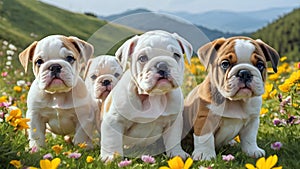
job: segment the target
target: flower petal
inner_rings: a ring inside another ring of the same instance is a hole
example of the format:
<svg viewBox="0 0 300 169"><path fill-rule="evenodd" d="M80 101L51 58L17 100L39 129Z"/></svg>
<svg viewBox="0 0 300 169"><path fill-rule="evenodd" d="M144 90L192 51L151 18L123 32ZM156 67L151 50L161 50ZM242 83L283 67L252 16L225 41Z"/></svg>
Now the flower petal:
<svg viewBox="0 0 300 169"><path fill-rule="evenodd" d="M177 156L168 161L168 164L171 169L179 169L183 168L184 164L183 159L182 161L181 157Z"/></svg>
<svg viewBox="0 0 300 169"><path fill-rule="evenodd" d="M41 169L47 169L51 168L51 162L47 159L43 160L40 160L40 165Z"/></svg>
<svg viewBox="0 0 300 169"><path fill-rule="evenodd" d="M271 167L275 166L276 162L277 164L278 158L276 154L272 156L269 156L266 161L265 166L268 168L273 168Z"/></svg>
<svg viewBox="0 0 300 169"><path fill-rule="evenodd" d="M256 163L256 167L260 169L264 169L265 164L266 162L265 161L265 157L262 157L258 159Z"/></svg>
<svg viewBox="0 0 300 169"><path fill-rule="evenodd" d="M193 160L189 157L186 161L184 165L184 169L189 169L193 163Z"/></svg>
<svg viewBox="0 0 300 169"><path fill-rule="evenodd" d="M248 163L244 166L248 169L257 169L251 164Z"/></svg>
<svg viewBox="0 0 300 169"><path fill-rule="evenodd" d="M163 166L158 169L171 169L169 167Z"/></svg>
<svg viewBox="0 0 300 169"><path fill-rule="evenodd" d="M60 158L56 158L52 160L51 163L51 169L55 169L58 168L59 165L61 161Z"/></svg>

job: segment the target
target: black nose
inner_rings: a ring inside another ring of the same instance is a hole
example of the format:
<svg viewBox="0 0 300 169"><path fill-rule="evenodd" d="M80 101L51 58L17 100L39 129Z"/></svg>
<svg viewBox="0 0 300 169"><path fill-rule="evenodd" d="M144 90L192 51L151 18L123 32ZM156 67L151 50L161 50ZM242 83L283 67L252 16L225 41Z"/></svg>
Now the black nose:
<svg viewBox="0 0 300 169"><path fill-rule="evenodd" d="M163 62L159 62L156 66L158 71L158 74L162 76L163 77L167 77L168 75L168 71L169 71L167 63Z"/></svg>
<svg viewBox="0 0 300 169"><path fill-rule="evenodd" d="M236 76L240 78L240 80L244 82L244 83L249 82L252 80L252 76L253 76L249 70L242 70L238 71L238 72Z"/></svg>
<svg viewBox="0 0 300 169"><path fill-rule="evenodd" d="M50 65L49 70L51 71L51 75L57 77L58 77L59 73L61 73L62 66L58 64L52 64L54 65Z"/></svg>
<svg viewBox="0 0 300 169"><path fill-rule="evenodd" d="M104 80L102 83L102 86L107 86L111 84L112 83L108 80Z"/></svg>

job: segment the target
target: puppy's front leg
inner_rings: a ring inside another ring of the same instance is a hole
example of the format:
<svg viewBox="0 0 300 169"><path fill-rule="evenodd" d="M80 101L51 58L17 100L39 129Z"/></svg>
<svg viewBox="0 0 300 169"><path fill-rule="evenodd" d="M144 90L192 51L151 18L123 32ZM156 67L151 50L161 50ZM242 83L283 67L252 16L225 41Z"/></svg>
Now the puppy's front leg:
<svg viewBox="0 0 300 169"><path fill-rule="evenodd" d="M113 160L115 155L117 154L121 156L123 156L123 139L124 127L121 121L119 121L119 117L116 116L111 114L105 114L103 120L101 124L101 152L100 156L102 161L108 162Z"/></svg>
<svg viewBox="0 0 300 169"><path fill-rule="evenodd" d="M263 156L265 156L265 151L257 146L257 134L259 126L259 116L254 116L256 117L251 117L251 118L245 127L241 130L239 134L241 142L241 147L243 152L244 152L249 156L257 158Z"/></svg>
<svg viewBox="0 0 300 169"><path fill-rule="evenodd" d="M38 110L34 111L36 110L27 109L29 110L26 113L26 118L28 118L31 120L28 122L29 128L27 131L28 131L29 139L29 146L30 148L35 147L39 148L38 149L45 146L45 134L46 124L41 117L39 113L41 112Z"/></svg>
<svg viewBox="0 0 300 169"><path fill-rule="evenodd" d="M184 159L188 157L190 155L184 151L181 146L181 139L183 127L183 118L182 113L179 113L174 123L169 126L166 132L166 133L163 134L163 138L166 150L167 156L171 157L175 156L179 156L183 158Z"/></svg>

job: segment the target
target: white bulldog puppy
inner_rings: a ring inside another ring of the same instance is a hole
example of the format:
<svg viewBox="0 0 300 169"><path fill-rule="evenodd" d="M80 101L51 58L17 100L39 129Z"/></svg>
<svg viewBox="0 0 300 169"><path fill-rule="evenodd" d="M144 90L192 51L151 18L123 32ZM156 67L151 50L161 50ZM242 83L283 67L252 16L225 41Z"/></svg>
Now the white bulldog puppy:
<svg viewBox="0 0 300 169"><path fill-rule="evenodd" d="M193 52L191 44L178 35L169 33L164 31L157 30L147 32L139 36L135 36L124 43L116 52L116 57L120 59L122 67L126 69L127 62L129 62L129 68L123 75L120 80L104 102L103 110L103 120L101 126L101 159L105 161L111 161L116 153L124 157L123 147L132 147L136 146L141 147L150 145L162 137L165 146L165 150L168 156L180 156L184 158L188 156L182 149L180 144L183 124L182 114L183 106L183 96L180 87L183 83L184 65L184 54L189 61Z"/></svg>
<svg viewBox="0 0 300 169"><path fill-rule="evenodd" d="M203 82L193 89L185 99L184 120L189 129L193 126L194 132L194 149L193 156L194 160L209 160L216 157L215 148L219 148L230 141L239 134L240 137L242 151L248 155L256 158L265 155L265 151L258 147L256 140L259 124L259 118L262 101L261 95L264 93L264 86L267 75L267 62L270 61L275 72L277 71L279 56L275 50L260 40L256 40L246 37L233 37L227 39L221 38L207 44L202 47L198 50L198 55L202 64L207 68L208 74Z"/></svg>
<svg viewBox="0 0 300 169"><path fill-rule="evenodd" d="M108 55L102 55L97 57L89 59L84 75L85 83L92 97L98 104L98 112L97 110L95 121L96 119L96 127L99 132L100 132L100 128L102 116L100 112L102 104L108 95L115 86L120 79L123 73L122 67L116 57Z"/></svg>
<svg viewBox="0 0 300 169"><path fill-rule="evenodd" d="M79 75L80 67L79 60L88 60L93 53L93 46L86 42L75 37L67 37L60 35L51 35L39 41L34 42L22 52L19 55L20 61L26 72L30 60L33 64L33 71L35 78L29 91L27 101L27 105L28 109L25 117L30 119L28 132L29 138L29 146L39 148L45 146L45 136L46 124L53 133L60 135L67 135L74 134L73 144L86 143L89 149L93 147L91 138L92 137L94 114L96 106L92 104L92 99L88 92L84 82Z"/></svg>

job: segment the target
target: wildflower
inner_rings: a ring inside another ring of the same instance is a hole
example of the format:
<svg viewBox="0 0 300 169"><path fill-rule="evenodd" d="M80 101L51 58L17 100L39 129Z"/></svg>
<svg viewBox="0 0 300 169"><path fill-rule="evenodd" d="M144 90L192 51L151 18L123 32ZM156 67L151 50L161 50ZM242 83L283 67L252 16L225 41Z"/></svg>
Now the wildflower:
<svg viewBox="0 0 300 169"><path fill-rule="evenodd" d="M300 62L298 62L297 68L300 69Z"/></svg>
<svg viewBox="0 0 300 169"><path fill-rule="evenodd" d="M11 50L12 50L16 51L17 49L13 44L9 44L8 48Z"/></svg>
<svg viewBox="0 0 300 169"><path fill-rule="evenodd" d="M70 158L72 158L77 159L81 157L81 153L73 152L75 153L71 153L67 156Z"/></svg>
<svg viewBox="0 0 300 169"><path fill-rule="evenodd" d="M53 147L52 145L52 150L57 154L59 154L63 148L63 146L61 145L54 145Z"/></svg>
<svg viewBox="0 0 300 169"><path fill-rule="evenodd" d="M2 72L1 75L2 77L6 77L8 74L8 72Z"/></svg>
<svg viewBox="0 0 300 169"><path fill-rule="evenodd" d="M278 118L274 118L273 120L273 124L276 126L278 126L283 122Z"/></svg>
<svg viewBox="0 0 300 169"><path fill-rule="evenodd" d="M7 56L7 60L11 61L12 59L12 57L11 56Z"/></svg>
<svg viewBox="0 0 300 169"><path fill-rule="evenodd" d="M27 124L27 122L31 119L23 118L22 117L22 113L20 109L16 108L10 107L12 109L9 114L6 118L6 121L11 125L15 127L15 130L20 130L27 129L30 127Z"/></svg>
<svg viewBox="0 0 300 169"><path fill-rule="evenodd" d="M2 42L4 46L7 46L8 44L8 40L7 42L6 40Z"/></svg>
<svg viewBox="0 0 300 169"><path fill-rule="evenodd" d="M85 143L80 143L77 145L81 148L86 148L87 146L87 144Z"/></svg>
<svg viewBox="0 0 300 169"><path fill-rule="evenodd" d="M265 108L261 108L260 115L265 115L268 111L269 110Z"/></svg>
<svg viewBox="0 0 300 169"><path fill-rule="evenodd" d="M16 168L18 169L22 167L21 162L18 160L11 160L10 163L11 164Z"/></svg>
<svg viewBox="0 0 300 169"><path fill-rule="evenodd" d="M282 143L280 142L275 142L271 144L271 149L276 150L280 150L281 146L282 148Z"/></svg>
<svg viewBox="0 0 300 169"><path fill-rule="evenodd" d="M118 167L124 167L130 165L131 165L132 161L130 160L125 159L125 160L122 161L118 163Z"/></svg>
<svg viewBox="0 0 300 169"><path fill-rule="evenodd" d="M23 80L18 80L17 82L17 86L25 86L26 84L27 83Z"/></svg>
<svg viewBox="0 0 300 169"><path fill-rule="evenodd" d="M239 143L240 143L240 139L239 135L235 137L234 140Z"/></svg>
<svg viewBox="0 0 300 169"><path fill-rule="evenodd" d="M278 160L278 159L277 155L272 155L274 156L269 156L266 160L265 157L262 157L258 159L256 163L256 167L251 164L248 163L244 166L248 169L282 169L282 166L276 167L274 167L276 164Z"/></svg>
<svg viewBox="0 0 300 169"><path fill-rule="evenodd" d="M49 154L45 154L43 157L43 159L53 159L53 157L51 153L47 153Z"/></svg>
<svg viewBox="0 0 300 169"><path fill-rule="evenodd" d="M152 164L155 163L155 158L149 155L142 155L142 157L141 158L143 162Z"/></svg>
<svg viewBox="0 0 300 169"><path fill-rule="evenodd" d="M168 163L169 167L165 166L158 168L161 169L189 169L193 163L193 160L190 158L187 159L185 163L183 161L181 157L177 156L173 158L168 161Z"/></svg>
<svg viewBox="0 0 300 169"><path fill-rule="evenodd" d="M94 161L94 158L91 156L87 156L86 161L88 163L90 163Z"/></svg>
<svg viewBox="0 0 300 169"><path fill-rule="evenodd" d="M41 160L40 161L40 165L41 169L57 169L61 161L60 158L56 158L51 161L47 159Z"/></svg>
<svg viewBox="0 0 300 169"><path fill-rule="evenodd" d="M15 121L17 125L15 126L15 130L18 130L29 129L29 127L27 123L28 122L31 120L27 118L19 118L21 119L16 119L16 121Z"/></svg>
<svg viewBox="0 0 300 169"><path fill-rule="evenodd" d="M280 58L281 63L282 62L286 60L287 58L288 57L284 56Z"/></svg>
<svg viewBox="0 0 300 169"><path fill-rule="evenodd" d="M8 50L7 49L6 54L10 56L14 55L15 52L11 50Z"/></svg>
<svg viewBox="0 0 300 169"><path fill-rule="evenodd" d="M234 160L235 158L233 155L229 154L227 155L222 155L222 160L225 161L229 162L230 161Z"/></svg>
<svg viewBox="0 0 300 169"><path fill-rule="evenodd" d="M7 96L1 96L0 99L0 103L3 102L7 102Z"/></svg>
<svg viewBox="0 0 300 169"><path fill-rule="evenodd" d="M21 92L22 91L22 87L18 86L14 86L13 89L13 90L17 92Z"/></svg>

